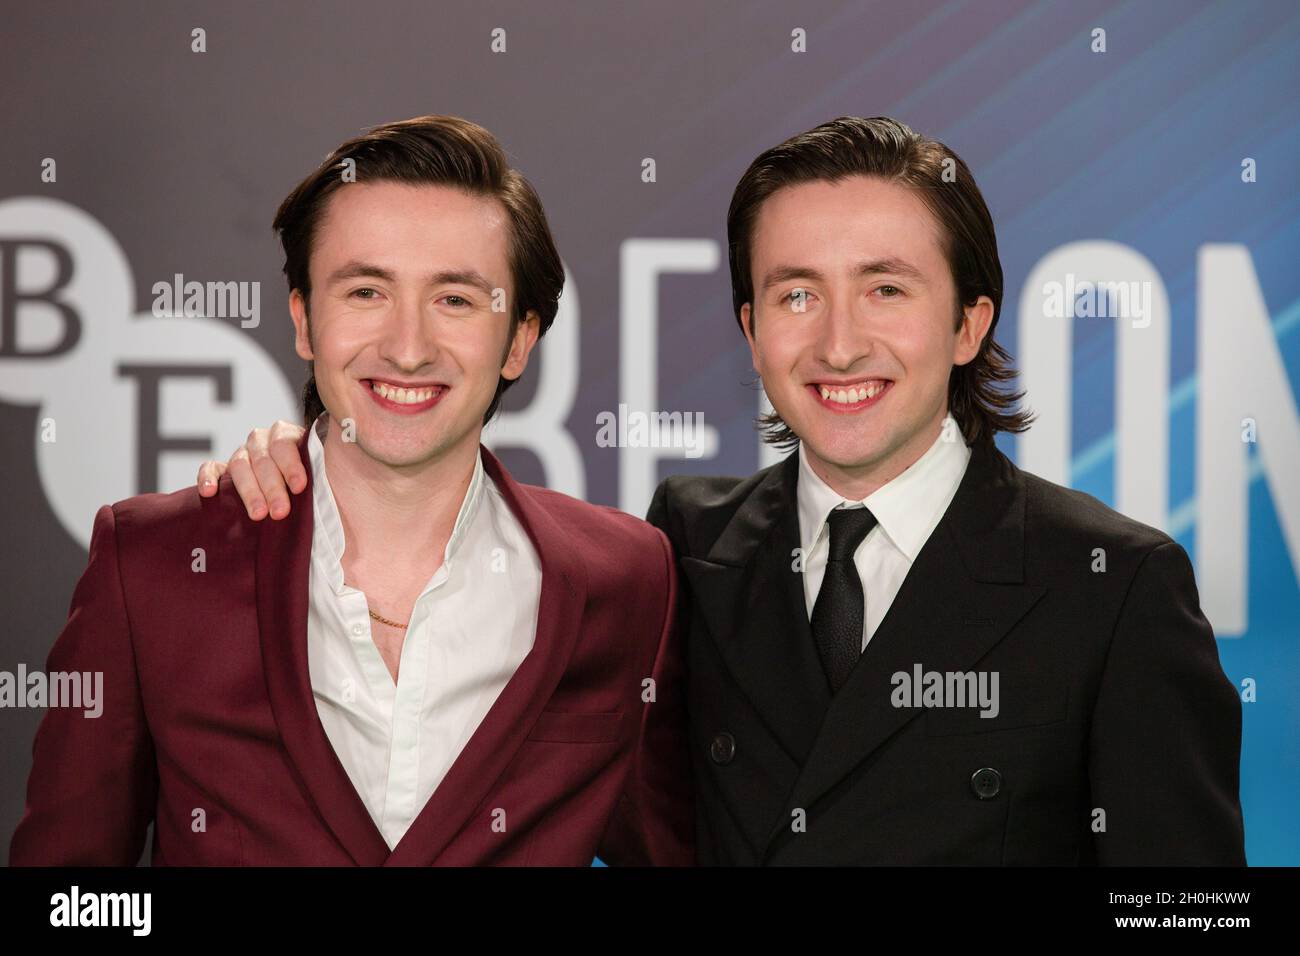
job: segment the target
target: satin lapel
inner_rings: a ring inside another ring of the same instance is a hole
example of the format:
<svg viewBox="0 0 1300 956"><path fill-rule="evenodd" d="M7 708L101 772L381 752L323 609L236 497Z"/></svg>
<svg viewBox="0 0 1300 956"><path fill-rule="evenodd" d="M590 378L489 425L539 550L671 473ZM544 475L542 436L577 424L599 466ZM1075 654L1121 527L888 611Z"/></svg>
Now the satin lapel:
<svg viewBox="0 0 1300 956"><path fill-rule="evenodd" d="M845 685L832 697L822 729L769 842L788 832L791 814L797 807L807 810L906 724L920 714L924 708L892 706L893 674L911 673L918 663L926 671L968 671L1021 620L1045 593L1046 588L1023 585L1025 489L1014 466L991 445L974 447L967 472L947 512L923 547L885 617Z"/></svg>
<svg viewBox="0 0 1300 956"><path fill-rule="evenodd" d="M767 725L796 763L802 763L813 743L830 699L829 687L813 644L806 610L801 571L794 570L799 539L795 491L798 474L798 454L792 454L768 473L737 511L704 560L683 556L680 564L691 586L692 599L729 671Z"/></svg>
<svg viewBox="0 0 1300 956"><path fill-rule="evenodd" d="M565 531L526 488L521 487L485 447L480 446L485 469L526 531L540 558L542 575L537 627L533 646L387 861L390 866L424 866L433 864L510 763L563 676L581 631L587 585L586 571Z"/></svg>
<svg viewBox="0 0 1300 956"><path fill-rule="evenodd" d="M319 719L310 681L307 653L308 595L313 526L311 469L305 433L298 446L308 475L307 489L296 497L289 515L280 521L265 520L260 524L256 579L258 624L264 670L272 712L290 760L316 808L334 835L359 865L381 865L390 851L333 749Z"/></svg>

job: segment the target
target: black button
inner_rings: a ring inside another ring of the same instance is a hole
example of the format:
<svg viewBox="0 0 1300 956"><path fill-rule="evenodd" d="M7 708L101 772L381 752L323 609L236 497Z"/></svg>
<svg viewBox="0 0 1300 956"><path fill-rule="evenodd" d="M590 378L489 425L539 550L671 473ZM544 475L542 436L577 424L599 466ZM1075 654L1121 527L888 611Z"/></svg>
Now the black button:
<svg viewBox="0 0 1300 956"><path fill-rule="evenodd" d="M710 753L711 759L716 763L722 765L730 763L734 757L735 751L735 738L729 733L724 731L716 734L711 742Z"/></svg>
<svg viewBox="0 0 1300 956"><path fill-rule="evenodd" d="M972 790L979 799L986 800L996 797L1000 791L1002 778L1000 773L995 769L986 767L978 770L973 774L970 781Z"/></svg>

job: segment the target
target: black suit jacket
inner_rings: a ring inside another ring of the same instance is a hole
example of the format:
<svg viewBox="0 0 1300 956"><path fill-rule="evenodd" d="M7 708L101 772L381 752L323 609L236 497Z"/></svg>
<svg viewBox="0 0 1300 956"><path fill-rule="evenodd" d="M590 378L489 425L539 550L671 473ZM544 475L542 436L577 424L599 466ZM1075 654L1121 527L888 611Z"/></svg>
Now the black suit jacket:
<svg viewBox="0 0 1300 956"><path fill-rule="evenodd" d="M1200 610L1192 568L1183 549L1165 534L1118 514L1091 496L1052 484L1018 469L991 444L976 446L954 500L923 548L846 685L832 696L812 640L796 557L798 454L746 479L678 476L660 484L647 519L669 535L678 557L682 589L678 612L688 658L690 746L697 787L697 851L702 864L1245 864L1238 789L1242 703L1220 665L1214 634ZM893 674L923 671L999 673L1000 713L987 719L976 709L895 707Z"/></svg>

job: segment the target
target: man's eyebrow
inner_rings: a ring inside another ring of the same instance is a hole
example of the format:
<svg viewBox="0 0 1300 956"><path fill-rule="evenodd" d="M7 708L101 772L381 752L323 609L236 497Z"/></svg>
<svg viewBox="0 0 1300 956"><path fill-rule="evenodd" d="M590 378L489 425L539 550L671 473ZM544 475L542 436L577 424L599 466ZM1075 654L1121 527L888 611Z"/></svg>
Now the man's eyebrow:
<svg viewBox="0 0 1300 956"><path fill-rule="evenodd" d="M865 277L875 275L894 275L924 283L924 277L920 270L901 258L887 256L887 258L863 261L856 266L853 271L856 277ZM801 279L819 282L824 280L823 273L811 267L792 265L780 265L769 271L762 282L762 290L766 291L775 286L792 280Z"/></svg>
<svg viewBox="0 0 1300 956"><path fill-rule="evenodd" d="M855 274L860 277L885 274L899 276L923 283L925 279L921 271L906 261L896 257L864 261L855 268Z"/></svg>
<svg viewBox="0 0 1300 956"><path fill-rule="evenodd" d="M391 282L395 281L396 277L391 271L375 265L353 260L335 270L327 279L328 284L359 277L375 278Z"/></svg>
<svg viewBox="0 0 1300 956"><path fill-rule="evenodd" d="M489 280L476 270L470 269L466 270L446 270L434 273L429 278L429 284L457 284L473 286L490 296L494 294L495 288Z"/></svg>
<svg viewBox="0 0 1300 956"><path fill-rule="evenodd" d="M330 284L355 278L373 278L389 282L396 282L396 275L392 271L374 264L353 260L331 273L327 281ZM494 287L478 270L468 269L435 271L428 278L428 284L459 284L472 286L481 290L488 295L493 295Z"/></svg>
<svg viewBox="0 0 1300 956"><path fill-rule="evenodd" d="M815 281L822 281L824 277L819 271L810 267L790 265L783 265L772 268L765 276L761 286L762 290L766 291L775 286L794 279L805 279Z"/></svg>

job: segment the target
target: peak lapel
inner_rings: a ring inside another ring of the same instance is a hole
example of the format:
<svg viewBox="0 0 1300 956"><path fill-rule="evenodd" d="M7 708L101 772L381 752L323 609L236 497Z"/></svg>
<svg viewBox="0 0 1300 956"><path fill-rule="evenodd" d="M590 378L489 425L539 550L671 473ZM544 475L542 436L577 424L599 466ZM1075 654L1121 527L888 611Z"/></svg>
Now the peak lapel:
<svg viewBox="0 0 1300 956"><path fill-rule="evenodd" d="M794 452L771 470L737 511L704 560L683 556L681 566L691 585L693 601L701 613L711 637L734 678L795 762L800 764L813 744L831 694L811 636L800 570L794 551L800 546L796 500L799 456Z"/></svg>
<svg viewBox="0 0 1300 956"><path fill-rule="evenodd" d="M519 486L489 450L480 445L485 469L525 529L540 558L542 575L537 627L533 645L447 773L386 862L392 866L430 866L478 806L515 755L563 675L579 635L586 596L586 572L564 530L528 491Z"/></svg>
<svg viewBox="0 0 1300 956"><path fill-rule="evenodd" d="M308 595L313 526L312 472L307 453L307 431L298 445L309 481L286 518L275 522L267 518L260 524L256 578L258 622L263 663L270 703L286 751L313 803L334 835L359 865L380 865L390 852L332 747L320 721L310 682L307 653Z"/></svg>
<svg viewBox="0 0 1300 956"><path fill-rule="evenodd" d="M921 713L921 708L892 706L893 675L901 671L911 675L917 663L926 671L970 671L1044 595L1045 588L1023 584L1025 488L1016 468L991 445L973 447L969 467L949 508L922 549L886 615L845 685L831 700L820 733L783 814L776 823L768 845L789 831L790 812L799 807L806 811L903 726Z"/></svg>

